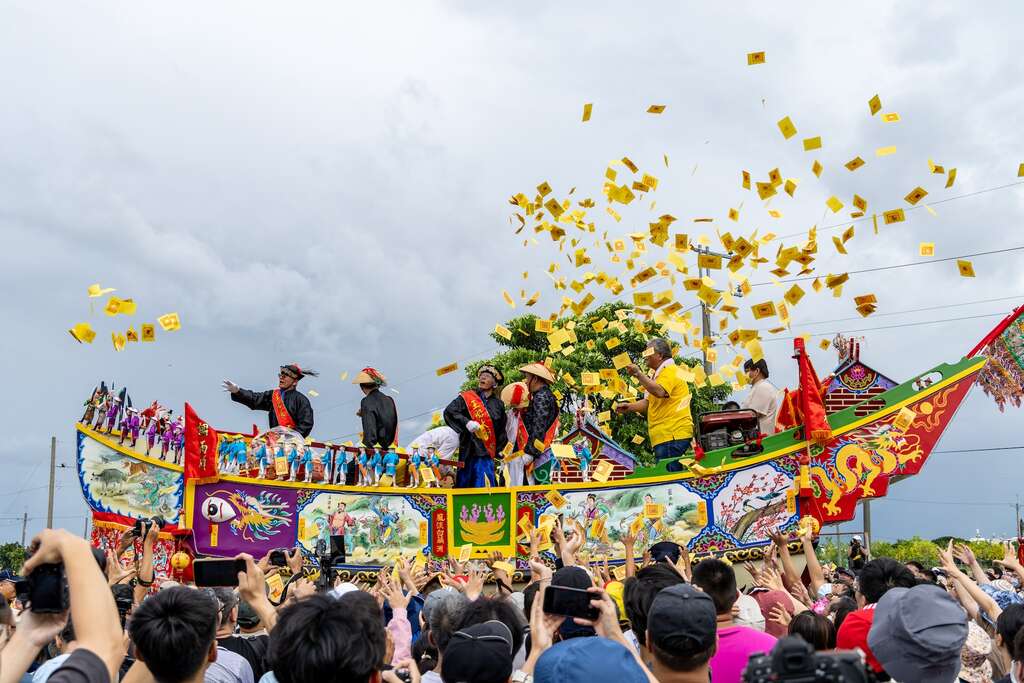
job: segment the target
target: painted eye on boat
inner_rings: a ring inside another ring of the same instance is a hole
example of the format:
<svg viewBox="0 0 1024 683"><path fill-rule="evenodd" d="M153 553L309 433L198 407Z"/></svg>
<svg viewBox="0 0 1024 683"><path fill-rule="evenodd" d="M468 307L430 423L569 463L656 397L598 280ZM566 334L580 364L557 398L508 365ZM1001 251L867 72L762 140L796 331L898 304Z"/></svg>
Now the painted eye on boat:
<svg viewBox="0 0 1024 683"><path fill-rule="evenodd" d="M202 513L205 518L212 523L220 523L225 522L235 517L236 513L232 506L224 499L215 496L211 496L206 498L202 505Z"/></svg>

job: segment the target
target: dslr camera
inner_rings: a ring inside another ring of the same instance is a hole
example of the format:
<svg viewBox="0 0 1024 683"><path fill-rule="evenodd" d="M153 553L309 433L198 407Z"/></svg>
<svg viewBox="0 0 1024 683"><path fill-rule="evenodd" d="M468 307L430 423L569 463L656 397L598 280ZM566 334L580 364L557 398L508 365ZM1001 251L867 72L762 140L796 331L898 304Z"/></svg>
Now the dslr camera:
<svg viewBox="0 0 1024 683"><path fill-rule="evenodd" d="M743 683L813 683L817 682L834 683L874 683L877 679L865 665L860 655L851 652L835 653L816 653L811 646L800 637L788 636L780 639L769 654L751 656L743 673Z"/></svg>
<svg viewBox="0 0 1024 683"><path fill-rule="evenodd" d="M164 529L167 523L165 519L161 516L158 515L148 519L136 519L133 528L133 535L139 538L144 538L147 533L151 525L155 525L159 529Z"/></svg>
<svg viewBox="0 0 1024 683"><path fill-rule="evenodd" d="M63 563L39 565L29 574L15 584L15 588L18 599L34 613L62 613L67 611L70 606L69 586L67 582Z"/></svg>

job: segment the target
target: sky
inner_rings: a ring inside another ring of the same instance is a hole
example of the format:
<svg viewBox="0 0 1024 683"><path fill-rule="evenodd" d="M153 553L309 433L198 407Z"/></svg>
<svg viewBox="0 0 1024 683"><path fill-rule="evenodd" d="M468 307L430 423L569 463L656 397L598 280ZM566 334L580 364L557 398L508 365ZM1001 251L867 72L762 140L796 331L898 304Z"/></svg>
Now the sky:
<svg viewBox="0 0 1024 683"><path fill-rule="evenodd" d="M873 233L862 222L844 257L821 232L819 270L837 272L920 261L918 243L934 241L938 258L1021 247L1022 188L1015 184L1024 149L1019 113L1024 102L1024 67L1010 50L1024 16L1020 3L861 3L847 4L647 2L640 6L600 2L154 3L81 2L68 5L0 0L0 287L6 292L0 350L9 386L0 456L7 469L0 490L0 540L20 540L24 513L29 535L45 526L50 436L58 439L54 523L82 532L87 516L74 467L74 422L98 380L128 387L136 404L156 400L179 411L187 399L213 425L244 430L266 418L230 402L219 386L225 377L256 390L275 385L277 366L292 361L323 373L301 386L315 390L316 438L337 440L357 433L358 389L339 377L371 364L390 378L403 420L399 437L412 437L455 395L462 373L436 377L439 366L485 357L496 347L489 331L512 315L500 292L542 291L536 312L556 311L560 301L544 271L560 255L547 237L525 247L510 225L508 197L548 181L561 198L571 189L598 199L608 161L627 156L660 178L655 213L637 205L618 225L597 205L599 229L625 235L665 211L686 222L741 206L741 228L789 234L843 222L823 202L860 193L875 211L895 208L915 185L927 188L936 215L911 210L905 223ZM952 261L852 276L842 299L809 295L793 313L793 333L862 336L863 360L900 382L962 355L1024 296L1020 250L973 258L977 278L960 278ZM934 454L921 474L894 487L871 511L875 538L1011 533L1024 450ZM1023 445L1016 408L1003 414L977 390L964 403L937 450ZM743 168L761 180L775 166L800 182L796 195L771 204L784 215L774 220L739 183ZM181 315L182 329L116 354L108 340L111 330L173 311ZM139 303L133 319L108 319L84 294L96 281ZM763 344L778 387L796 381L788 339ZM867 100L876 93L902 120L889 125L868 114ZM94 345L76 345L65 330L87 320L100 332ZM877 314L861 320L851 295L871 292L880 300ZM928 171L928 160L959 170L954 189ZM832 369L836 357L810 344L819 373ZM775 125L784 115L796 122L798 136L786 142ZM804 153L799 139L822 135L823 149ZM859 154L868 164L852 174L841 165ZM766 51L765 65L746 66L751 51ZM891 144L898 152L878 159L873 150ZM650 103L668 106L660 117L645 113ZM815 158L826 167L819 180L809 170ZM586 102L594 103L591 121L579 121Z"/></svg>

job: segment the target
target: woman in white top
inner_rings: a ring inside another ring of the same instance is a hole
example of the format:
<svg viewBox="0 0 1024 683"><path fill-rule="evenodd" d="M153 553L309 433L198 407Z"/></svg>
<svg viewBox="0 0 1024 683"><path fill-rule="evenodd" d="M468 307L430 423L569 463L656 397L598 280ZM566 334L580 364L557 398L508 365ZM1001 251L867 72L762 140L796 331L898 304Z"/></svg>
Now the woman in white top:
<svg viewBox="0 0 1024 683"><path fill-rule="evenodd" d="M765 435L774 435L779 403L779 390L768 381L769 373L766 361L762 358L755 362L749 359L744 364L744 369L751 384L750 392L742 404L743 408L754 410L758 414L760 432Z"/></svg>

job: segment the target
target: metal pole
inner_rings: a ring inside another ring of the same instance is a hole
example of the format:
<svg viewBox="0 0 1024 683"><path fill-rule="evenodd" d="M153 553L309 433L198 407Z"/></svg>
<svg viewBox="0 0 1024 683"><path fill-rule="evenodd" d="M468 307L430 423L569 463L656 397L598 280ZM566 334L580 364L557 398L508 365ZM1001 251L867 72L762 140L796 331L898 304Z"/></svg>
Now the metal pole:
<svg viewBox="0 0 1024 683"><path fill-rule="evenodd" d="M23 515L23 522L21 540L21 545L24 547L26 543L26 537L28 516L26 511Z"/></svg>
<svg viewBox="0 0 1024 683"><path fill-rule="evenodd" d="M870 500L863 500L864 526L865 557L870 559L871 555L870 550L872 541L871 540L871 521Z"/></svg>
<svg viewBox="0 0 1024 683"><path fill-rule="evenodd" d="M54 499L55 477L56 455L56 436L51 436L51 445L49 483L48 508L47 513L47 528L52 528L53 520L53 507Z"/></svg>
<svg viewBox="0 0 1024 683"><path fill-rule="evenodd" d="M87 541L89 538L89 524L91 516L87 514L85 517L85 522L84 527L83 536Z"/></svg>

